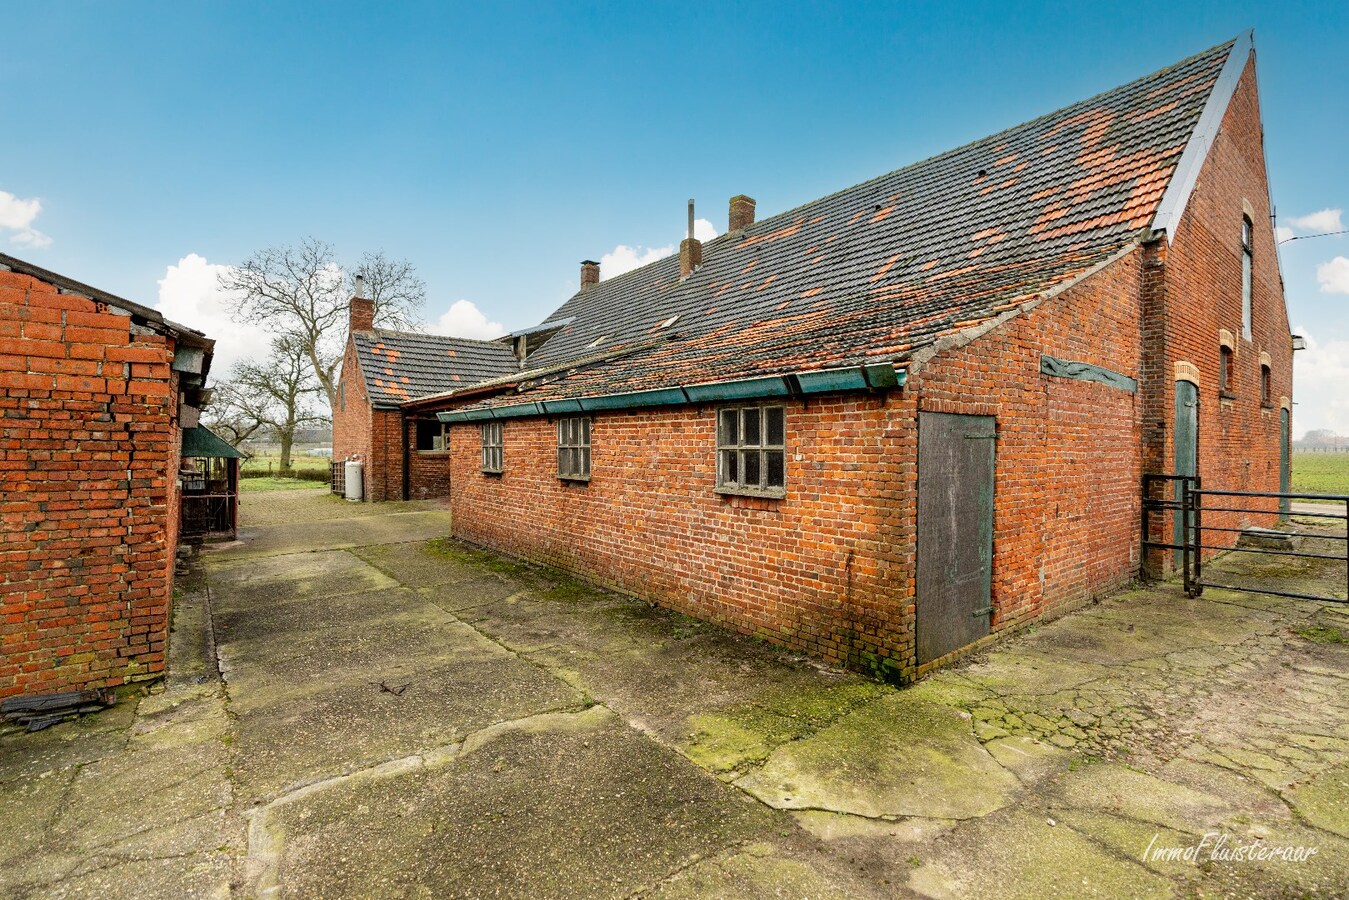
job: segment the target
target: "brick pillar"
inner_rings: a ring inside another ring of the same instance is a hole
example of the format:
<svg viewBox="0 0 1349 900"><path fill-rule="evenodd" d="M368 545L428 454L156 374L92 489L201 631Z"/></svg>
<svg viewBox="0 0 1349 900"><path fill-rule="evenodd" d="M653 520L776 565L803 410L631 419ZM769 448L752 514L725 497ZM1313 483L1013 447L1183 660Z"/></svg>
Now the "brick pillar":
<svg viewBox="0 0 1349 900"><path fill-rule="evenodd" d="M746 227L755 221L756 200L742 194L731 198L729 204L728 230L734 232Z"/></svg>
<svg viewBox="0 0 1349 900"><path fill-rule="evenodd" d="M1171 470L1167 449L1172 401L1173 382L1166 330L1167 313L1166 270L1167 241L1164 236L1143 246L1140 291L1141 321L1141 359L1139 387L1142 414L1142 472L1167 474ZM1149 577L1163 577L1170 568L1171 556L1170 551L1152 550L1143 555L1143 574ZM1172 533L1170 516L1153 512L1151 540L1170 541Z"/></svg>
<svg viewBox="0 0 1349 900"><path fill-rule="evenodd" d="M681 278L686 278L702 264L702 242L694 238L686 238L680 243L680 266Z"/></svg>
<svg viewBox="0 0 1349 900"><path fill-rule="evenodd" d="M373 329L374 313L374 300L358 296L352 298L349 305L349 331L353 332L360 331L369 331Z"/></svg>
<svg viewBox="0 0 1349 900"><path fill-rule="evenodd" d="M600 268L599 263L591 260L586 260L581 262L581 275L580 288L584 291L597 284L600 279Z"/></svg>

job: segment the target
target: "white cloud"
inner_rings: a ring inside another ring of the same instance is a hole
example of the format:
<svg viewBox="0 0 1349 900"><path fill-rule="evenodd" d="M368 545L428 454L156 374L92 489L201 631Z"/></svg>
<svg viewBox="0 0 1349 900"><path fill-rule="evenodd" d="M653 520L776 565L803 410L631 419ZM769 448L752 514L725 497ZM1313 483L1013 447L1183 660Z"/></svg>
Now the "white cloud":
<svg viewBox="0 0 1349 900"><path fill-rule="evenodd" d="M1343 230L1344 226L1341 219L1342 210L1328 208L1300 217L1293 217L1288 220L1288 224L1298 231L1313 233L1319 233Z"/></svg>
<svg viewBox="0 0 1349 900"><path fill-rule="evenodd" d="M257 327L234 322L233 315L238 303L219 284L219 275L230 267L211 263L198 254L190 253L174 265L167 266L165 277L159 280L159 296L156 308L168 318L176 322L201 331L216 342L211 369L213 379L224 378L232 364L247 357L262 357L269 351L269 336Z"/></svg>
<svg viewBox="0 0 1349 900"><path fill-rule="evenodd" d="M1330 429L1341 435L1349 435L1349 395L1344 392L1344 385L1349 383L1349 340L1333 340L1322 344L1300 326L1294 332L1303 336L1306 342L1306 349L1294 353L1294 384L1295 390L1294 433L1300 435L1309 430Z"/></svg>
<svg viewBox="0 0 1349 900"><path fill-rule="evenodd" d="M0 191L0 227L14 232L10 237L11 242L28 248L41 248L51 245L51 238L31 226L42 208L39 198L21 199L5 191Z"/></svg>
<svg viewBox="0 0 1349 900"><path fill-rule="evenodd" d="M636 247L620 244L600 258L600 271L602 279L610 278L671 255L678 251L678 242L659 247ZM719 236L717 230L709 220L699 218L694 221L694 237L700 241L707 242Z"/></svg>
<svg viewBox="0 0 1349 900"><path fill-rule="evenodd" d="M486 316L475 304L468 300L460 299L450 306L430 328L433 333L451 336L482 340L490 340L500 337L507 332L505 328L500 322L489 321Z"/></svg>
<svg viewBox="0 0 1349 900"><path fill-rule="evenodd" d="M1319 264L1316 271L1320 291L1324 293L1334 293L1349 294L1349 258L1342 256L1337 256L1330 261Z"/></svg>
<svg viewBox="0 0 1349 900"><path fill-rule="evenodd" d="M1275 230L1277 243L1282 243L1290 239L1296 235L1292 228L1284 226L1277 226Z"/></svg>
<svg viewBox="0 0 1349 900"><path fill-rule="evenodd" d="M673 244L662 247L652 248L632 247L621 244L599 258L601 278L614 277L673 254L677 248Z"/></svg>

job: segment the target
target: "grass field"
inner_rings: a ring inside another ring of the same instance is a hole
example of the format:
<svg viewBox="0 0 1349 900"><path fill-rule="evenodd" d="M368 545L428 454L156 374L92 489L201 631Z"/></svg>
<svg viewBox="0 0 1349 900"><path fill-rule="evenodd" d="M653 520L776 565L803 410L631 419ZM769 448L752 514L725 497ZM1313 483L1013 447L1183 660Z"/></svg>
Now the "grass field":
<svg viewBox="0 0 1349 900"><path fill-rule="evenodd" d="M1293 455L1292 490L1296 493L1312 493L1349 495L1349 452L1315 452L1295 451Z"/></svg>
<svg viewBox="0 0 1349 900"><path fill-rule="evenodd" d="M326 482L288 478L258 477L254 478L240 479L240 493L246 493L283 490L314 490L321 491L328 490L329 486Z"/></svg>
<svg viewBox="0 0 1349 900"><path fill-rule="evenodd" d="M244 460L240 470L244 472L263 471L278 471L280 464L279 454L259 454ZM325 457L314 457L305 455L301 452L294 452L291 458L292 469L301 470L318 470L327 471L329 466L329 459Z"/></svg>

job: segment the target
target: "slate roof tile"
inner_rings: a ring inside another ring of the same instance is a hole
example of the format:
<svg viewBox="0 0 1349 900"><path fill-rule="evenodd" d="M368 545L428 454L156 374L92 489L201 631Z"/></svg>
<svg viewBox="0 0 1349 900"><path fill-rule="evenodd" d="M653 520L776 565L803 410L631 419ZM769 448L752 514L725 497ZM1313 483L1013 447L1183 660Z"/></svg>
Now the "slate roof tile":
<svg viewBox="0 0 1349 900"><path fill-rule="evenodd" d="M1133 242L1151 221L1234 43L1228 42L1147 77L995 135L886 174L705 243L702 267L681 282L677 256L666 257L577 293L548 318L572 320L529 358L525 369L550 371L521 385L516 394L477 402L490 405L642 390L888 360L901 364L904 356L946 334L990 319L1076 277ZM606 351L632 347L632 353L593 361L593 349L600 338ZM677 314L676 324L661 330L658 324Z"/></svg>
<svg viewBox="0 0 1349 900"><path fill-rule="evenodd" d="M447 392L459 387L518 371L517 361L510 348L501 343L450 337L376 329L352 334L360 365L372 403L379 405L397 405L414 397Z"/></svg>

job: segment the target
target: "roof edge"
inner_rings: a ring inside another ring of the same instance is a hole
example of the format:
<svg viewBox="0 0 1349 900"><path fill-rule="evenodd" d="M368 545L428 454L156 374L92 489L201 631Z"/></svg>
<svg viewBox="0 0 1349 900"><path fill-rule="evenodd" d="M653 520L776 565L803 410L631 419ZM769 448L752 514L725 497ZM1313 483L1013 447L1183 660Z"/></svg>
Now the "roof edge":
<svg viewBox="0 0 1349 900"><path fill-rule="evenodd" d="M143 319L146 323L168 332L185 344L212 351L215 342L200 331L167 319L158 311L43 268L0 252L0 267L54 285L62 292L83 297L115 307L125 314Z"/></svg>
<svg viewBox="0 0 1349 900"><path fill-rule="evenodd" d="M907 371L891 361L820 370L812 370L715 382L681 385L638 391L516 403L502 406L436 412L438 420L445 423L460 423L501 419L603 412L656 407L697 405L774 398L790 399L819 394L885 391L902 388L907 380Z"/></svg>
<svg viewBox="0 0 1349 900"><path fill-rule="evenodd" d="M1153 231L1165 231L1169 245L1174 242L1176 232L1200 173L1220 129L1222 122L1254 47L1254 29L1249 29L1235 38L1227 58L1157 209L1152 225Z"/></svg>
<svg viewBox="0 0 1349 900"><path fill-rule="evenodd" d="M1033 310L1043 303L1060 295L1087 280L1130 254L1143 244L1143 238L1139 235L1076 276L1038 293L1016 307L978 324L943 336L909 355L909 373L916 374L934 357L949 350L958 349L1000 327L1007 322Z"/></svg>

